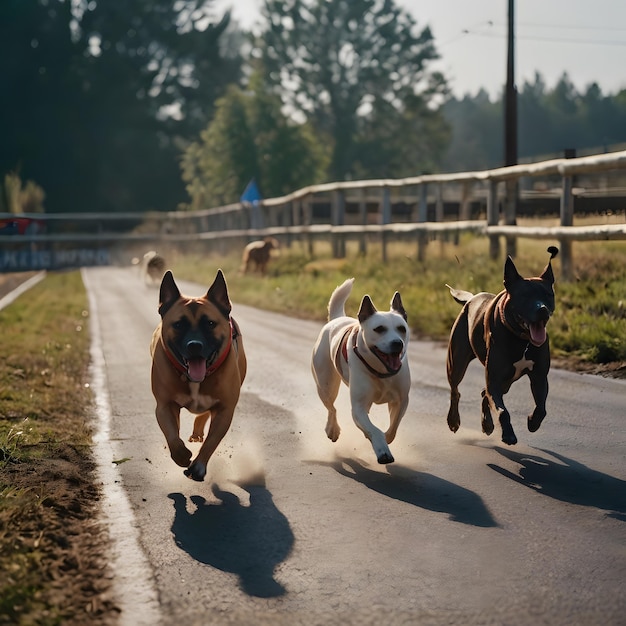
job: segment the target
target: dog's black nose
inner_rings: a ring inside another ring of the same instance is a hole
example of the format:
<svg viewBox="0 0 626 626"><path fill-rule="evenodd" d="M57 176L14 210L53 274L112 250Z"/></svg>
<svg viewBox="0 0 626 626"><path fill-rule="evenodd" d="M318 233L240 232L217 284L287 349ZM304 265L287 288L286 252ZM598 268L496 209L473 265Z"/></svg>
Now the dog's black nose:
<svg viewBox="0 0 626 626"><path fill-rule="evenodd" d="M391 342L390 347L390 353L401 353L403 349L404 345L402 341L400 340L395 340Z"/></svg>
<svg viewBox="0 0 626 626"><path fill-rule="evenodd" d="M189 356L201 356L203 351L203 346L202 342L196 340L192 340L187 343L187 352Z"/></svg>
<svg viewBox="0 0 626 626"><path fill-rule="evenodd" d="M538 302L537 305L536 317L537 321L548 321L551 315L551 312L545 304Z"/></svg>

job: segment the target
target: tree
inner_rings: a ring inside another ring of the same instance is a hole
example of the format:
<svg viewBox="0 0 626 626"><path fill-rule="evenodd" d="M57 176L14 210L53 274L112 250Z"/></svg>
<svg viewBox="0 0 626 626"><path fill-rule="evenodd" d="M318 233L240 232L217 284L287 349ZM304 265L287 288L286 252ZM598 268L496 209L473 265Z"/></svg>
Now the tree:
<svg viewBox="0 0 626 626"><path fill-rule="evenodd" d="M0 4L0 83L4 96L0 101L0 119L9 120L0 143L0 173L14 170L22 177L34 180L45 189L47 208L52 211L139 211L149 209L172 209L185 197L178 164L181 143L191 141L212 117L214 100L223 93L227 84L240 79L241 57L232 51L232 35L227 33L228 15L218 18L211 10L212 0L128 0L124 2L89 2L85 0L6 0Z"/></svg>
<svg viewBox="0 0 626 626"><path fill-rule="evenodd" d="M194 143L185 151L182 161L183 175L191 201L191 208L196 209L224 205L237 202L250 179L255 178L265 197L279 196L320 180L326 165L323 150L316 142L307 125L297 124L282 113L280 99L267 90L259 73L254 73L247 90L232 85L224 97L217 101L215 118L201 134L200 141Z"/></svg>
<svg viewBox="0 0 626 626"><path fill-rule="evenodd" d="M363 151L399 145L399 136L410 130L414 147L420 144L422 135L414 130L432 119L441 126L436 110L438 102L446 92L446 82L441 74L428 71L428 64L438 58L429 28L419 29L413 18L389 0L265 0L262 12L268 25L257 41L257 53L263 60L269 81L282 96L288 111L310 121L317 131L331 137L334 143L330 170L331 178L342 180L356 170L370 174L380 171L381 163L370 159ZM376 148L372 147L373 132L377 133ZM433 133L429 140L436 141L437 133Z"/></svg>
<svg viewBox="0 0 626 626"><path fill-rule="evenodd" d="M503 162L502 146L503 142L503 110L501 102L492 102L485 90L480 90L474 97L467 95L459 100L452 98L446 102L443 112L452 129L452 137L446 154L443 160L443 167L445 171L462 171L484 169L501 166Z"/></svg>

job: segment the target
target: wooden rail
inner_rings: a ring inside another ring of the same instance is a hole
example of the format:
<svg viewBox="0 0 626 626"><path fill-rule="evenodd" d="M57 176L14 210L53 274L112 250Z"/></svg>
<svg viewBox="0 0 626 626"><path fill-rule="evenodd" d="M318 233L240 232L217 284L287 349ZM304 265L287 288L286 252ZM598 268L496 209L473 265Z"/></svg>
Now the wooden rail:
<svg viewBox="0 0 626 626"><path fill-rule="evenodd" d="M615 152L569 159L558 159L481 171L424 175L406 178L334 182L306 187L281 197L265 199L255 204L238 203L199 211L128 213L0 214L0 221L23 218L46 224L45 232L28 232L23 235L0 235L0 251L21 246L109 245L113 243L178 243L238 238L256 238L269 235L287 238L306 238L311 246L315 237L331 238L334 256L344 256L346 237L359 237L361 250L365 251L367 236L373 233L380 235L386 260L386 243L395 236L413 236L418 240L418 257L423 258L428 239L435 235L472 231L486 235L490 240L490 255L496 259L500 253L500 238L505 237L509 252L519 237L558 239L561 247L561 264L564 278L572 273L571 242L581 240L626 239L626 224L574 226L575 199L611 192L597 184L586 190L574 186L575 177L592 177L601 174L621 173L626 170L626 150ZM544 197L559 197L560 227L522 227L517 225L517 198L532 197L538 193L518 189L522 178L547 178L558 180L558 188L543 192ZM445 192L454 187L460 209L453 220L447 219L444 210ZM486 219L470 219L470 202L478 200L484 204ZM626 209L626 187L614 185L613 194L624 198L621 211ZM405 207L401 217L393 209L400 204ZM319 216L320 206L327 212L324 217Z"/></svg>

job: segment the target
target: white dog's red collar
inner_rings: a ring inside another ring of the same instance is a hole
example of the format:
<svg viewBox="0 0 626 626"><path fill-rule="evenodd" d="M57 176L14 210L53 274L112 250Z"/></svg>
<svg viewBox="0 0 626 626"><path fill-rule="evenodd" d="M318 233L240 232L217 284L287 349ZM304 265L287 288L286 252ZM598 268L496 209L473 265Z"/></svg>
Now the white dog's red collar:
<svg viewBox="0 0 626 626"><path fill-rule="evenodd" d="M368 363L358 349L357 344L358 328L354 327L351 327L347 329L342 338L339 345L336 356L336 361L338 361L340 354L347 363L348 357L348 339L350 334L352 333L352 343L351 347L354 353L365 366L369 372L379 378L386 378L394 376L399 372L401 368L397 370L390 370L386 364L376 357L385 367L387 371L385 372L381 372L377 370Z"/></svg>

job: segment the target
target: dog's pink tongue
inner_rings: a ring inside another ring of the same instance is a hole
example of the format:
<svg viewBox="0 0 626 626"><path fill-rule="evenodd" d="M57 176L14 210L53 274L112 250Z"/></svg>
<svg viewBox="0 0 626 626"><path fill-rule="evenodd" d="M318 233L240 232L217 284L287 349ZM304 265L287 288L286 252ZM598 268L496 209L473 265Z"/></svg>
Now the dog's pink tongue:
<svg viewBox="0 0 626 626"><path fill-rule="evenodd" d="M401 357L398 355L389 354L387 357L387 365L388 369L392 371L396 371L400 369L402 365Z"/></svg>
<svg viewBox="0 0 626 626"><path fill-rule="evenodd" d="M541 322L538 322L530 324L530 339L532 344L536 346L541 346L545 342L547 337L545 325Z"/></svg>
<svg viewBox="0 0 626 626"><path fill-rule="evenodd" d="M193 358L188 361L187 367L187 371L189 379L194 382L201 382L204 380L206 373L206 362L204 358Z"/></svg>

